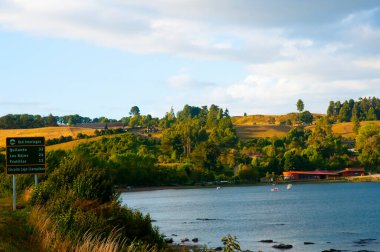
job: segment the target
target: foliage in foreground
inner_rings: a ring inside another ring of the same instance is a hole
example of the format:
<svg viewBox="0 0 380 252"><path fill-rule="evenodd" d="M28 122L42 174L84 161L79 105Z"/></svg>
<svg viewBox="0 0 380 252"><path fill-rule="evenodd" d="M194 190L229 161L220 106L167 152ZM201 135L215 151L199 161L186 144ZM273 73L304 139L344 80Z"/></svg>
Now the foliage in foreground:
<svg viewBox="0 0 380 252"><path fill-rule="evenodd" d="M101 241L105 241L116 232L119 238L118 244L122 246L131 244L135 240L143 243L163 245L163 241L157 229L152 227L151 220L149 215L144 216L141 212L124 207L117 201L118 195L114 190L108 169L96 163L96 160L92 160L79 151L74 151L72 154L64 158L63 162L50 174L46 180L38 185L33 192L31 202L36 208L43 207L49 219L49 223L44 225L49 225L51 230L60 237L59 244L64 244L66 240L77 246L83 243L85 237ZM58 239L54 238L49 241L55 241ZM95 237L88 234L96 234Z"/></svg>

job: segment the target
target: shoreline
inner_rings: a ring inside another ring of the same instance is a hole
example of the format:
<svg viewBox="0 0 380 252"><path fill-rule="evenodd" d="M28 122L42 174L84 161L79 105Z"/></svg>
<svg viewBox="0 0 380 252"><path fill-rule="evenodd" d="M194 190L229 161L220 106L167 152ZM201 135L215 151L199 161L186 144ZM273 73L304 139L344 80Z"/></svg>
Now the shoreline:
<svg viewBox="0 0 380 252"><path fill-rule="evenodd" d="M117 188L116 190L121 193L136 192L154 191L161 190L173 190L190 189L215 188L220 186L221 188L226 187L241 187L260 186L264 186L271 185L271 183L259 182L258 183L238 184L227 184L219 185L215 184L209 185L186 185L164 186L151 186L137 187ZM348 177L343 179L335 180L310 180L284 181L280 181L276 183L277 185L290 184L312 184L335 183L347 183L370 182L380 182L380 174L373 174L375 175L358 176L352 177Z"/></svg>

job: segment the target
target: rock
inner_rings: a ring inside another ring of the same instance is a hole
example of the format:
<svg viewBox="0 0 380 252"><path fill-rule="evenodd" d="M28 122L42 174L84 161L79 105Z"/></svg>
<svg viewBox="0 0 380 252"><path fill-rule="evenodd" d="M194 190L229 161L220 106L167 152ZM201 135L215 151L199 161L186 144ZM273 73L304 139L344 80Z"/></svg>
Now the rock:
<svg viewBox="0 0 380 252"><path fill-rule="evenodd" d="M176 237L179 235L175 234L170 235Z"/></svg>
<svg viewBox="0 0 380 252"><path fill-rule="evenodd" d="M304 245L311 245L316 243L310 242L304 242Z"/></svg>
<svg viewBox="0 0 380 252"><path fill-rule="evenodd" d="M188 242L190 240L187 238L185 238L181 240L181 243Z"/></svg>
<svg viewBox="0 0 380 252"><path fill-rule="evenodd" d="M171 238L165 238L164 241L169 244L173 243L173 239Z"/></svg>
<svg viewBox="0 0 380 252"><path fill-rule="evenodd" d="M215 248L215 251L222 251L224 249L222 247L219 247Z"/></svg>
<svg viewBox="0 0 380 252"><path fill-rule="evenodd" d="M273 243L273 240L260 240L260 242L265 243Z"/></svg>
<svg viewBox="0 0 380 252"><path fill-rule="evenodd" d="M282 244L277 244L272 246L273 248L280 249L289 249L293 248L293 246L289 244L284 244L280 243Z"/></svg>
<svg viewBox="0 0 380 252"><path fill-rule="evenodd" d="M377 239L369 238L367 239L361 239L358 241L354 241L355 244L359 244L360 245L369 243L376 240Z"/></svg>
<svg viewBox="0 0 380 252"><path fill-rule="evenodd" d="M193 237L192 242L197 243L199 241L198 238L194 238Z"/></svg>
<svg viewBox="0 0 380 252"><path fill-rule="evenodd" d="M201 221L213 221L218 220L220 219L206 218L196 218L196 220Z"/></svg>

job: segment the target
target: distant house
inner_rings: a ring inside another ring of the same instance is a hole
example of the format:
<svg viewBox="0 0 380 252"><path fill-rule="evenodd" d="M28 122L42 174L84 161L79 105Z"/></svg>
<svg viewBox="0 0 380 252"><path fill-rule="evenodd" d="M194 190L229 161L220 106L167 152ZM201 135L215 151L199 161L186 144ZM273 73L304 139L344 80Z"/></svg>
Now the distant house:
<svg viewBox="0 0 380 252"><path fill-rule="evenodd" d="M346 145L348 148L349 149L353 149L355 146L356 141L354 140L344 140L340 143L342 143L342 145Z"/></svg>
<svg viewBox="0 0 380 252"><path fill-rule="evenodd" d="M284 181L285 180L314 180L331 179L335 179L341 177L355 176L359 176L364 175L365 170L363 169L365 168L345 168L344 170L336 171L319 170L309 171L289 171L283 172Z"/></svg>

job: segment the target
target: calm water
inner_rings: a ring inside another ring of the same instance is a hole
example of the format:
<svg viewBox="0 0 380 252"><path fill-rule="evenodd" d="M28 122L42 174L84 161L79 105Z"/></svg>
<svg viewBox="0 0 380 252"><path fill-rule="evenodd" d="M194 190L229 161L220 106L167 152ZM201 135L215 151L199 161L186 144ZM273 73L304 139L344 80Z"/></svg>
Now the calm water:
<svg viewBox="0 0 380 252"><path fill-rule="evenodd" d="M270 239L278 242L290 244L294 246L290 251L320 251L331 248L352 251L366 250L371 251L380 251L380 183L341 183L337 184L295 184L291 190L286 190L286 185L279 185L279 191L271 193L270 186L226 187L218 190L214 188L148 191L144 192L129 192L121 195L123 202L128 206L150 214L162 233L178 242L184 238L199 238L199 244L204 244L210 247L222 246L220 238L230 233L237 236L242 248L256 251L260 248L264 251L280 251L270 247L274 244L266 244L257 242L264 239ZM377 239L361 245L354 242L360 239ZM304 241L316 243L312 245L304 245Z"/></svg>

